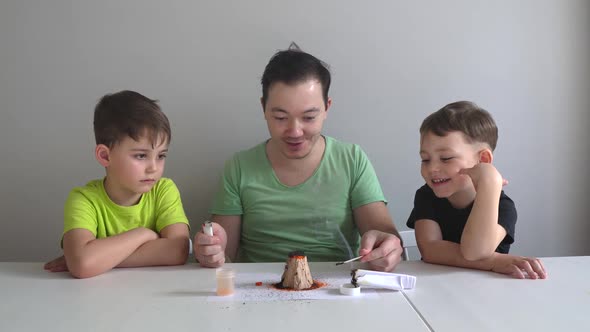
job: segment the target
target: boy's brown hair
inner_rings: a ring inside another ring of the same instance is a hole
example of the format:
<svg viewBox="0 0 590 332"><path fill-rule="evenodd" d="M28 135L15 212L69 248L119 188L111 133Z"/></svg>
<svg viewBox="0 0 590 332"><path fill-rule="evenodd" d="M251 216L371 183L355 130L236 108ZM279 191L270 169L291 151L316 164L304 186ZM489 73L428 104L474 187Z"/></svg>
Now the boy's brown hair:
<svg viewBox="0 0 590 332"><path fill-rule="evenodd" d="M100 99L95 108L94 115L94 129L96 144L103 144L111 148L127 136L138 141L142 135L148 135L153 146L159 138L164 137L169 145L171 138L171 129L168 119L157 104L157 100L152 100L136 92L125 90L115 93L106 95Z"/></svg>
<svg viewBox="0 0 590 332"><path fill-rule="evenodd" d="M457 131L462 132L469 143L480 142L488 144L492 151L495 149L498 137L498 130L495 122L489 112L469 101L458 101L447 105L436 112L428 116L423 122L420 128L420 132L421 136L431 132L438 136L444 136L453 131Z"/></svg>

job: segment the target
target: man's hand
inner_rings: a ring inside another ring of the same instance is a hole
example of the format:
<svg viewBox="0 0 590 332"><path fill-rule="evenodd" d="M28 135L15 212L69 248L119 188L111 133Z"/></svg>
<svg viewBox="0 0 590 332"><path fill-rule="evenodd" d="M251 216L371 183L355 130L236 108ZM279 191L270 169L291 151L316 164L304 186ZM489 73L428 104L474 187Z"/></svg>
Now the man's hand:
<svg viewBox="0 0 590 332"><path fill-rule="evenodd" d="M50 272L62 272L69 271L68 268L64 255L61 256L52 260L48 262L44 265L44 269Z"/></svg>
<svg viewBox="0 0 590 332"><path fill-rule="evenodd" d="M496 254L493 258L493 264L492 271L498 273L509 275L515 278L522 279L528 278L529 279L543 279L547 278L547 273L541 261L537 258L516 256L505 254Z"/></svg>
<svg viewBox="0 0 590 332"><path fill-rule="evenodd" d="M225 262L225 249L227 242L227 235L223 227L218 224L213 222L212 224L213 230L213 236L208 236L201 231L196 233L193 241L194 251L194 256L199 262L201 266L214 268L222 266Z"/></svg>
<svg viewBox="0 0 590 332"><path fill-rule="evenodd" d="M368 262L370 266L373 270L391 272L401 260L401 255L403 251L400 240L398 237L392 234L374 230L369 230L362 235L361 242L361 247L359 254L363 256L360 262Z"/></svg>

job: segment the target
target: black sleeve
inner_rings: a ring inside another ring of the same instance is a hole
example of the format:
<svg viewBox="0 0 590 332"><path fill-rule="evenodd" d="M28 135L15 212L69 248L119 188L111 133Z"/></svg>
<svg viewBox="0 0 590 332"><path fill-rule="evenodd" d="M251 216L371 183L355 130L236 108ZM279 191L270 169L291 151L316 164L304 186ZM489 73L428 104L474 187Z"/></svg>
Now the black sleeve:
<svg viewBox="0 0 590 332"><path fill-rule="evenodd" d="M427 185L425 185L417 190L415 195L414 202L414 206L406 224L410 228L415 229L415 221L423 219L429 219L434 220L435 216L434 210L433 199L434 195L431 190Z"/></svg>
<svg viewBox="0 0 590 332"><path fill-rule="evenodd" d="M498 223L505 229L507 234L502 243L513 244L515 237L515 226L517 219L517 213L514 202L502 191L501 193L499 205Z"/></svg>

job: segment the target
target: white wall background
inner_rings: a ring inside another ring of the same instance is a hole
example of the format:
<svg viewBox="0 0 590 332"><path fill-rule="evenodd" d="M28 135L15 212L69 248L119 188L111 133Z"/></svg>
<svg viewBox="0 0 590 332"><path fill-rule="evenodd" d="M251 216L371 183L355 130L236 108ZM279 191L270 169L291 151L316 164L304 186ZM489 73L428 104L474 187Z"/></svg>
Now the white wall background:
<svg viewBox="0 0 590 332"><path fill-rule="evenodd" d="M208 217L207 209L224 161L234 152L252 146L268 137L259 102L260 92L259 79L270 55L296 41L302 48L331 64L334 84L331 93L334 101L324 133L362 146L372 160L390 203L389 208L399 229L403 229L412 206L414 192L422 183L419 173L418 128L423 118L452 100L473 100L493 114L501 130L495 157L497 167L510 182L505 192L515 200L519 213L515 254L545 256L590 254L590 203L590 136L587 129L590 122L590 2L583 0L466 1L215 1L9 1L0 2L0 94L1 210L0 261L43 261L59 254L63 203L70 189L105 174L93 158L92 111L102 94L130 88L160 101L173 126L173 139L165 174L177 182L193 229Z"/></svg>

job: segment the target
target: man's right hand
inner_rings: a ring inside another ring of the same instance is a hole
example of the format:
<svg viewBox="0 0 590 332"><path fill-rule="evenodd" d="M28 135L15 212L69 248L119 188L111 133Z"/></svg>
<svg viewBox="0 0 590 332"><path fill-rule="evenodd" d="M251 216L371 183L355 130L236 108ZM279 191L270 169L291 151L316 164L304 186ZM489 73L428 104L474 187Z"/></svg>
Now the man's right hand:
<svg viewBox="0 0 590 332"><path fill-rule="evenodd" d="M199 262L201 266L214 268L222 266L225 262L225 249L227 242L227 235L223 227L218 224L213 222L212 224L213 230L213 236L209 236L200 231L196 233L193 241L194 251L194 256Z"/></svg>

